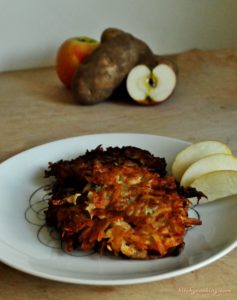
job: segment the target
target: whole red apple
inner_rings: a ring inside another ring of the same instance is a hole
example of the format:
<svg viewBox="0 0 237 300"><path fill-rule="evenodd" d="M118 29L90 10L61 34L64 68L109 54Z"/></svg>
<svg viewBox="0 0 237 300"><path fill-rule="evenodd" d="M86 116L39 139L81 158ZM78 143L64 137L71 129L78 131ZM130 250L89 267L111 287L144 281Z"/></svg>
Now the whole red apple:
<svg viewBox="0 0 237 300"><path fill-rule="evenodd" d="M96 49L99 44L98 41L88 37L80 36L82 37L76 37L70 38L63 42L63 43L58 50L56 60L56 71L59 78L64 85L68 88L72 87L71 86L72 79L76 70L81 62L87 57Z"/></svg>

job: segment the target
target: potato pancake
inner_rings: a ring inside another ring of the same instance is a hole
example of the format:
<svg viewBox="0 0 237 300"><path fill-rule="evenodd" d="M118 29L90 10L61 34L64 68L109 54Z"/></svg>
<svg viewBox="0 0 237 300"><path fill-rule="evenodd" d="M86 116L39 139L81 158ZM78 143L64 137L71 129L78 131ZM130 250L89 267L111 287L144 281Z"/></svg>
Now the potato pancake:
<svg viewBox="0 0 237 300"><path fill-rule="evenodd" d="M73 160L64 160L54 163L49 163L49 168L45 172L46 177L53 176L55 179L46 215L47 225L56 227L69 252L76 249L87 250L93 249L103 254L110 253L116 256L120 255L135 259L148 259L178 254L184 245L184 238L187 228L191 226L201 224L200 220L188 217L188 211L191 203L185 196L185 191L178 186L173 176L166 176L166 163L164 158L155 157L147 151L131 146L121 147L110 147L104 150L100 145L96 149L89 151ZM193 196L198 196L198 192L193 189L188 191Z"/></svg>

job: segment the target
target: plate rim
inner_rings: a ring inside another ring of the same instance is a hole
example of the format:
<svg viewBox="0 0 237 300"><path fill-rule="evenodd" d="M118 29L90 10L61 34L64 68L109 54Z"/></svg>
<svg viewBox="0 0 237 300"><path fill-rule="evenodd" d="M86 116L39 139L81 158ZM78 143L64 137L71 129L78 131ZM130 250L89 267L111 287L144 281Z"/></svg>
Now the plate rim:
<svg viewBox="0 0 237 300"><path fill-rule="evenodd" d="M12 264L8 261L0 260L5 264L13 268L14 269L36 277L64 283L79 284L91 286L116 286L133 285L152 282L159 281L176 277L192 272L190 271L195 271L203 267L208 266L229 253L237 247L237 240L230 244L230 245L220 252L200 262L187 267L181 269L168 272L162 274L152 275L146 277L118 279L105 280L93 279L85 279L69 277L53 275L43 272L32 270L31 272L29 269Z"/></svg>
<svg viewBox="0 0 237 300"><path fill-rule="evenodd" d="M31 147L25 149L7 158L0 162L0 166L9 160L17 157L26 153L26 152L34 150L39 149L42 147L48 146L51 144L59 143L77 139L80 138L88 138L86 137L92 138L98 136L123 136L121 135L128 136L132 135L137 136L144 136L152 138L159 138L176 141L177 142L182 142L187 144L187 145L192 143L189 141L167 136L155 134L151 134L134 132L115 132L113 133L110 132L106 133L99 133L89 134L75 135L68 137L64 137L66 138L52 140L41 144L35 145Z"/></svg>

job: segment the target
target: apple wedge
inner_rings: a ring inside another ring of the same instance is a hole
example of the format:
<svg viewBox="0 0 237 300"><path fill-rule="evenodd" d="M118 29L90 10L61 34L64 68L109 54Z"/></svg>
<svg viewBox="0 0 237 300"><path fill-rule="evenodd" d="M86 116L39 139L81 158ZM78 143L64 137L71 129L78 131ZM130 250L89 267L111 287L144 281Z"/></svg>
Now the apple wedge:
<svg viewBox="0 0 237 300"><path fill-rule="evenodd" d="M237 171L237 157L234 156L229 154L214 154L207 156L195 162L190 166L187 168L183 175L181 179L180 185L186 187L190 186L197 178L207 173L220 170L228 170Z"/></svg>
<svg viewBox="0 0 237 300"><path fill-rule="evenodd" d="M197 190L201 190L208 198L209 199L203 198L202 198L200 203L203 203L211 201L236 194L237 194L237 171L227 170L221 170L219 171L214 171L203 175L194 180L191 184L191 187L193 187L197 189Z"/></svg>
<svg viewBox="0 0 237 300"><path fill-rule="evenodd" d="M133 68L129 73L127 77L126 84L127 90L130 97L138 103L146 105L153 104L158 104L168 99L172 93L176 85L176 75L173 69L169 65L165 64L160 64L151 70L145 65L138 65Z"/></svg>
<svg viewBox="0 0 237 300"><path fill-rule="evenodd" d="M177 155L172 165L172 173L176 180L180 181L184 173L189 166L198 160L212 154L224 153L225 154L232 154L232 152L228 146L223 143L216 141L203 141L196 143L192 144L177 154Z"/></svg>

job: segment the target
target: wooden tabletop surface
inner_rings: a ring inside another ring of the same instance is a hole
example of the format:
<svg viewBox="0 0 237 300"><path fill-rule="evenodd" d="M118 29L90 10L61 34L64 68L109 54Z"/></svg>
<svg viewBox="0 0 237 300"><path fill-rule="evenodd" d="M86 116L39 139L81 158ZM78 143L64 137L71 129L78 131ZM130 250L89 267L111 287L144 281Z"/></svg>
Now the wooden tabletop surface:
<svg viewBox="0 0 237 300"><path fill-rule="evenodd" d="M115 132L146 133L167 136L194 142L213 139L226 143L237 155L237 52L229 49L208 51L194 50L171 56L171 59L178 65L179 75L177 89L169 100L160 105L149 107L140 106L127 99L114 99L92 106L81 106L74 102L71 92L63 87L57 78L54 68L38 69L0 73L0 162L5 160L22 151L47 142L73 136L98 133ZM101 287L77 285L57 282L39 278L18 271L0 263L0 299L9 300L74 299L86 300L95 299L150 299L189 299L194 296L198 299L205 299L210 296L228 299L237 299L237 248L219 260L201 269L178 277L156 282L136 285L109 287Z"/></svg>

